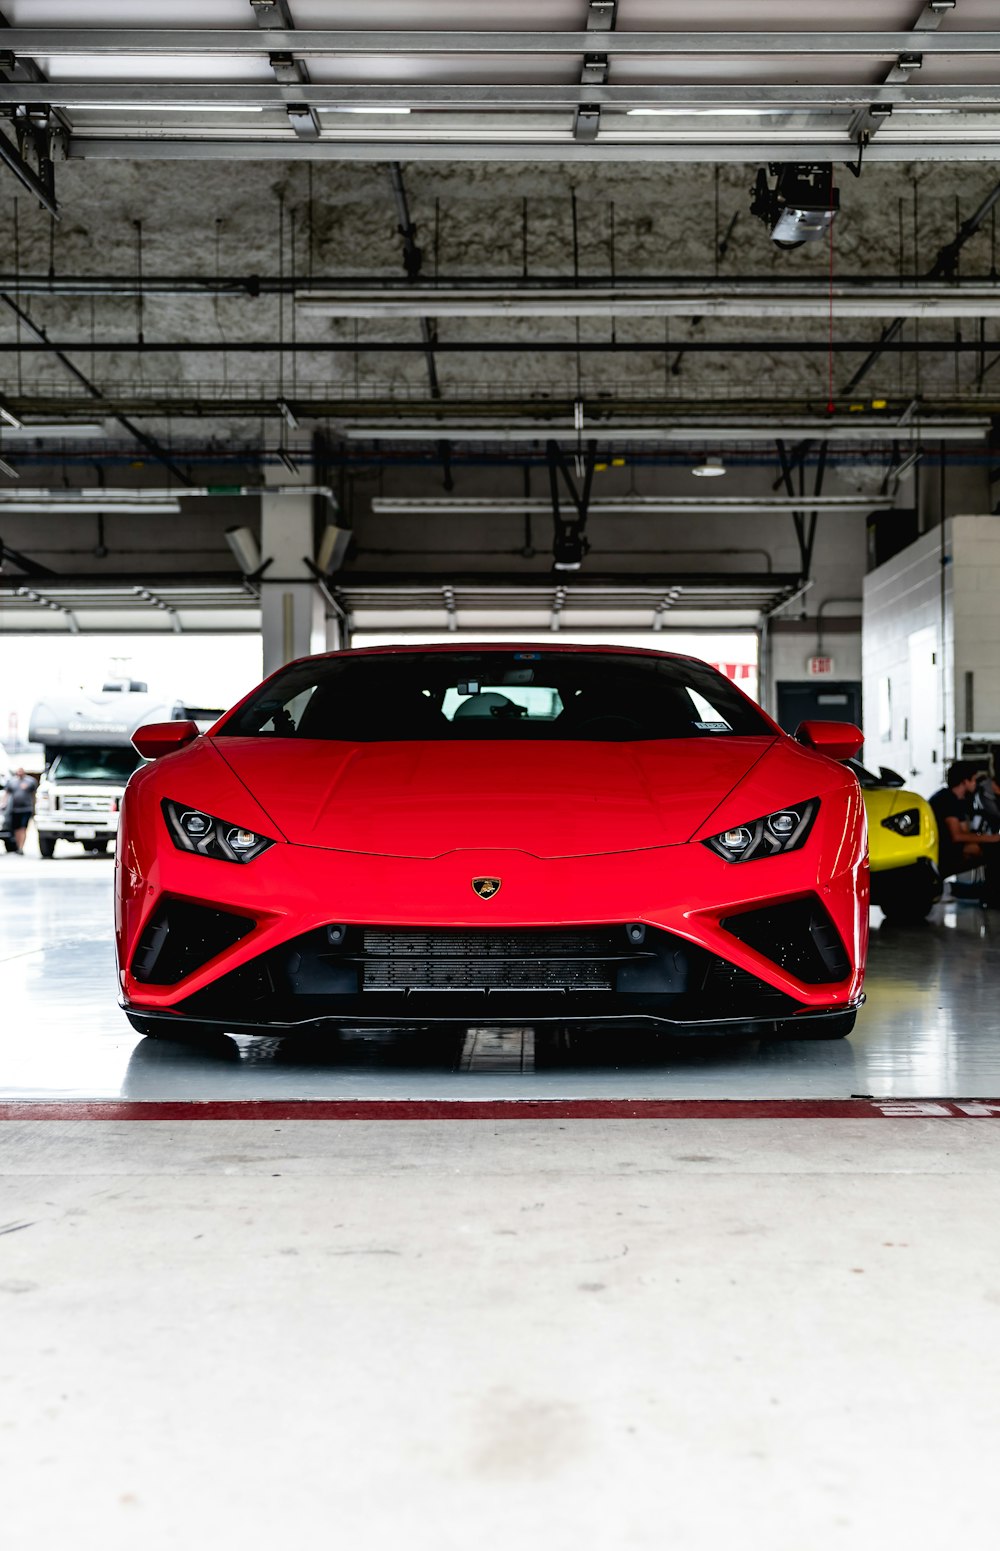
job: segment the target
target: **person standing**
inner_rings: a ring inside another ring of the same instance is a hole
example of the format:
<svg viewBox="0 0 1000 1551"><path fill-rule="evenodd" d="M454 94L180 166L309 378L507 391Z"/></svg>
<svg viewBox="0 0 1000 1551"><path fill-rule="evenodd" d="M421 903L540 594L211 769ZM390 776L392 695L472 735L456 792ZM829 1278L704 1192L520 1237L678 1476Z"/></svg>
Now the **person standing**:
<svg viewBox="0 0 1000 1551"><path fill-rule="evenodd" d="M23 854L27 828L33 813L38 782L34 777L27 774L23 767L18 767L5 783L3 791L6 812L13 834L17 854Z"/></svg>

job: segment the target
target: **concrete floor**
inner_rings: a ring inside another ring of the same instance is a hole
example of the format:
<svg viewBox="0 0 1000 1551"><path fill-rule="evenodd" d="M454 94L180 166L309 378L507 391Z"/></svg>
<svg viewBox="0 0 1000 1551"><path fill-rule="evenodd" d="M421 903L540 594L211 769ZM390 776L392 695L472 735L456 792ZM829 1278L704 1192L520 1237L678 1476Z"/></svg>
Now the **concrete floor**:
<svg viewBox="0 0 1000 1551"><path fill-rule="evenodd" d="M41 1120L0 1121L0 1467L3 1551L30 1551L69 1540L84 1551L338 1545L361 1548L693 1551L927 1548L993 1536L988 1466L1000 1443L1000 1130L986 1119L353 1120ZM949 905L917 932L875 931L867 1006L850 1041L725 1049L691 1055L636 1044L600 1059L572 1050L544 1065L528 1031L499 1043L485 1033L445 1053L394 1039L309 1050L241 1039L208 1052L136 1038L114 1004L109 860L0 858L0 1099L64 1099L83 1118L86 1098L719 1097L1000 1095L996 918Z"/></svg>
<svg viewBox="0 0 1000 1551"><path fill-rule="evenodd" d="M0 1127L0 1464L6 1551L70 1544L85 1551L216 1547L493 1548L803 1551L992 1543L995 1514L987 1483L1000 1441L1000 1173L996 1127L986 1121L677 1121L665 1122L367 1122L8 1123Z"/></svg>
<svg viewBox="0 0 1000 1551"><path fill-rule="evenodd" d="M449 1046L397 1036L329 1043L227 1038L208 1050L136 1037L116 1004L111 922L111 860L68 853L51 861L0 854L0 964L4 981L0 1033L0 1099L500 1098L843 1098L851 1095L993 1097L1000 1095L1000 918L966 903L937 906L929 923L908 930L875 924L867 980L868 1000L848 1041L722 1042L708 1050L632 1037L598 1049L579 1041L557 1052L526 1030L499 1039L485 1031Z"/></svg>

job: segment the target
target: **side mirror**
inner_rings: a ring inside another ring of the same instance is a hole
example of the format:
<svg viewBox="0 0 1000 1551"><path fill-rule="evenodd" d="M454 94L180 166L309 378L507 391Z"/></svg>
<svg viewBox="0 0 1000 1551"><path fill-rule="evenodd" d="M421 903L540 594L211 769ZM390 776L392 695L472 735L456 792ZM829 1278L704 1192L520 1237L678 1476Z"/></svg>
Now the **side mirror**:
<svg viewBox="0 0 1000 1551"><path fill-rule="evenodd" d="M801 723L794 734L797 741L834 760L841 761L855 757L864 743L864 735L861 729L850 723L822 720L808 720Z"/></svg>
<svg viewBox="0 0 1000 1551"><path fill-rule="evenodd" d="M131 739L133 746L144 759L153 760L187 746L199 736L199 730L195 722L190 720L177 720L144 725L136 730Z"/></svg>
<svg viewBox="0 0 1000 1551"><path fill-rule="evenodd" d="M887 787L898 788L902 788L905 784L905 778L890 768L882 766L879 770L879 773L882 784Z"/></svg>

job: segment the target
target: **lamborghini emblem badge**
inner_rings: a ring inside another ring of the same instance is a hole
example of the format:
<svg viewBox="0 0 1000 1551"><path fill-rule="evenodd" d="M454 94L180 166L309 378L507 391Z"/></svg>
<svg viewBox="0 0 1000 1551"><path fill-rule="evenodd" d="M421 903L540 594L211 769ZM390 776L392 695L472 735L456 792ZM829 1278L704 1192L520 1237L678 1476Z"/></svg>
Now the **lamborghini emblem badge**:
<svg viewBox="0 0 1000 1551"><path fill-rule="evenodd" d="M472 879L472 888L481 899L490 899L498 892L501 886L501 879L496 877L477 877Z"/></svg>

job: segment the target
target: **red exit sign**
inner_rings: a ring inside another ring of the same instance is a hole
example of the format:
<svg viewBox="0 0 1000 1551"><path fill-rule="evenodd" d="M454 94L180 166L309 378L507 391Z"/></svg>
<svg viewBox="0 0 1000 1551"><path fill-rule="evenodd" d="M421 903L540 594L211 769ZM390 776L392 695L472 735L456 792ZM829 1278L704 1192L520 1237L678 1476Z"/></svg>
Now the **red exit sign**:
<svg viewBox="0 0 1000 1551"><path fill-rule="evenodd" d="M808 657L806 665L809 676L832 676L834 669L834 659L829 656L817 656Z"/></svg>

